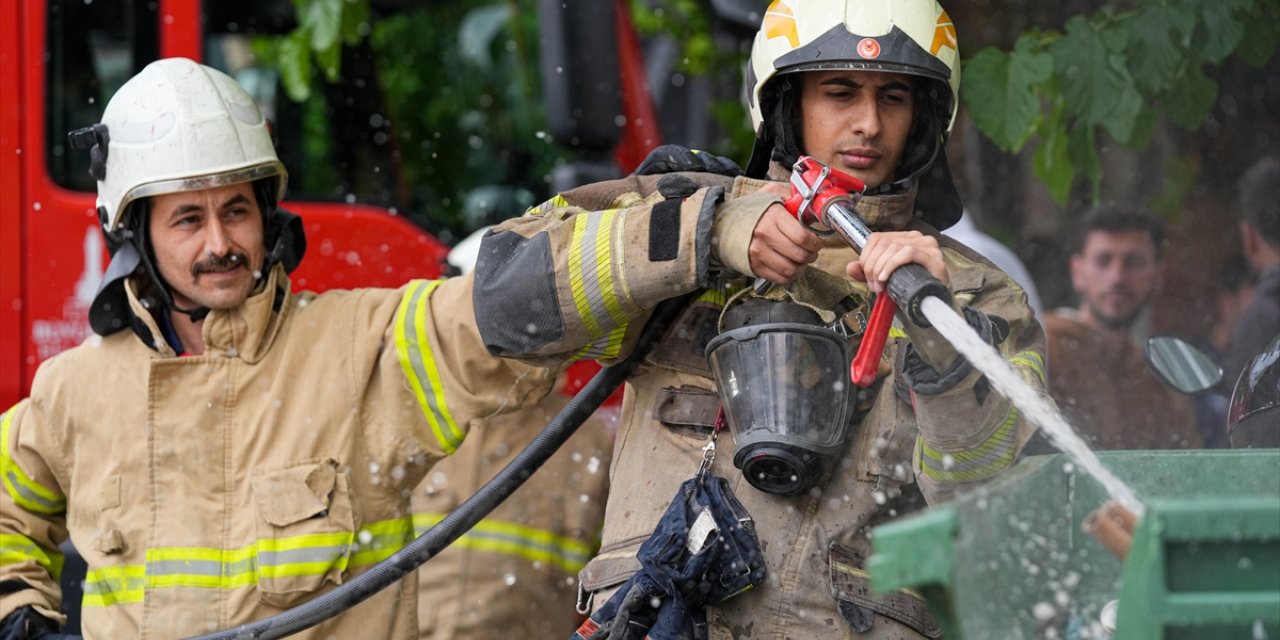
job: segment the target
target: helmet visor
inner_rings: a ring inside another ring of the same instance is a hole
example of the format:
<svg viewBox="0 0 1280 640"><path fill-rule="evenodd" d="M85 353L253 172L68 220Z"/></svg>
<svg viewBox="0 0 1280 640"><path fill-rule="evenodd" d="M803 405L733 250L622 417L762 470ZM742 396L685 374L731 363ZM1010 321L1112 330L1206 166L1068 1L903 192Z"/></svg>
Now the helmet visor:
<svg viewBox="0 0 1280 640"><path fill-rule="evenodd" d="M122 199L112 228L120 224L129 204L137 200L158 195L195 191L257 181L263 178L278 176L277 200L283 196L286 172L282 163L276 161L273 161L214 174L178 178L145 183L131 189Z"/></svg>

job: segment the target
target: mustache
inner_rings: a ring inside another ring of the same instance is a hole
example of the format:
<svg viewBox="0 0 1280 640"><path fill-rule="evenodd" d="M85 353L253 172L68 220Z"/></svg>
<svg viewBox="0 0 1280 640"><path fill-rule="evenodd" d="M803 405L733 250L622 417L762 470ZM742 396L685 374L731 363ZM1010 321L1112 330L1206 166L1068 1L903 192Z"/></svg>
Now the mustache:
<svg viewBox="0 0 1280 640"><path fill-rule="evenodd" d="M191 273L193 277L209 272L222 272L231 270L240 267L249 267L248 256L242 253L233 251L221 256L212 256L206 259L198 261L191 266Z"/></svg>

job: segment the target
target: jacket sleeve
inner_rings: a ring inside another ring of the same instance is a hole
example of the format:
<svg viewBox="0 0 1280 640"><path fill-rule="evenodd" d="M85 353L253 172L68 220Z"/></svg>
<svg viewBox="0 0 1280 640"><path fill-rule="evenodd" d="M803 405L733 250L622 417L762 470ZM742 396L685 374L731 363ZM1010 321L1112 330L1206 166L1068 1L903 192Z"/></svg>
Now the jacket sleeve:
<svg viewBox="0 0 1280 640"><path fill-rule="evenodd" d="M992 387L988 379L933 329L922 329L908 323L906 329L911 344L901 351L899 368L915 413L919 432L913 457L917 480L928 502L935 503L978 484L984 483L1011 468L1035 429L1019 409ZM1045 372L1046 347L1043 332L1028 304L1025 292L1006 274L978 258L967 257L956 251L945 251L956 309L981 338L993 347L1031 389L1049 403Z"/></svg>
<svg viewBox="0 0 1280 640"><path fill-rule="evenodd" d="M66 619L60 612L61 591L58 582L64 558L59 548L60 542L66 539L65 519L66 497L43 453L59 451L33 402L29 399L22 401L0 416L0 472L3 476L3 490L0 495L0 620L23 606L32 605L42 616L62 623Z"/></svg>
<svg viewBox="0 0 1280 640"><path fill-rule="evenodd" d="M649 312L663 300L708 286L712 272L726 263L725 255L745 255L742 229L748 235L763 212L776 198L762 194L725 201L725 186L701 186L671 173L650 193L638 178L600 184L562 194L522 216L501 224L484 238L477 265L474 303L486 349L494 355L519 357L533 361L570 361L589 358L614 362L629 353Z"/></svg>
<svg viewBox="0 0 1280 640"><path fill-rule="evenodd" d="M553 389L558 370L493 356L485 350L477 332L471 301L471 278L466 276L439 280L415 280L398 290L367 290L355 325L381 328L375 340L358 342L355 362L370 362L369 380L362 403L371 451L388 456L379 462L382 468L405 470L392 480L411 488L434 462L457 451L473 424L492 416L531 406Z"/></svg>

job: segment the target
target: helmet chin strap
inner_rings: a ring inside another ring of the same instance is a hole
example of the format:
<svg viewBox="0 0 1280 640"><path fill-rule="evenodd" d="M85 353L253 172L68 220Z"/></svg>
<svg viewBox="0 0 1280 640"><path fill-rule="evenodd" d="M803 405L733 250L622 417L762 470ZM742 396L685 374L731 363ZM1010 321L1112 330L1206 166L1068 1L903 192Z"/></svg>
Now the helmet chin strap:
<svg viewBox="0 0 1280 640"><path fill-rule="evenodd" d="M884 183L874 188L868 189L865 195L881 195L904 191L908 190L919 176L929 169L937 159L943 146L941 139L933 139L932 150L927 161L921 164L907 176L899 179Z"/></svg>

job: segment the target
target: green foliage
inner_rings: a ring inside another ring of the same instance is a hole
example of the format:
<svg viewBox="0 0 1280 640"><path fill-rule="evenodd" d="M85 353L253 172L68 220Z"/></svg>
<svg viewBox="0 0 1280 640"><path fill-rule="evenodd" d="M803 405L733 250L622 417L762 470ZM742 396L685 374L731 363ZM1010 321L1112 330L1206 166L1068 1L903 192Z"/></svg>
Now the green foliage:
<svg viewBox="0 0 1280 640"><path fill-rule="evenodd" d="M538 29L535 0L471 0L432 4L376 22L371 37L383 93L396 132L403 178L414 190L414 209L430 217L425 223L430 229L462 234L471 230L462 208L467 193L481 185L502 185L531 192L540 199L546 195L546 178L563 152L549 142L538 83L537 54Z"/></svg>
<svg viewBox="0 0 1280 640"><path fill-rule="evenodd" d="M1076 16L1067 21L1062 32L1025 32L1008 53L991 47L980 51L965 63L961 95L976 125L1001 148L1014 153L1033 137L1039 140L1033 167L1056 201L1065 202L1076 179L1083 177L1091 183L1095 199L1100 194L1101 168L1098 157L1099 130L1118 143L1135 149L1145 145L1162 114L1189 131L1199 127L1217 99L1217 84L1204 72L1207 65L1219 65L1233 53L1249 64L1264 65L1280 42L1280 4L1272 0L1138 0L1134 9L1120 14L1106 8L1091 16ZM1046 74L1046 58L1052 58L1052 69Z"/></svg>
<svg viewBox="0 0 1280 640"><path fill-rule="evenodd" d="M276 62L281 73L282 82L291 99L301 102L310 98L313 63L330 82L336 81L341 73L341 46L358 44L369 32L369 0L293 0L299 25L284 40L278 50Z"/></svg>

